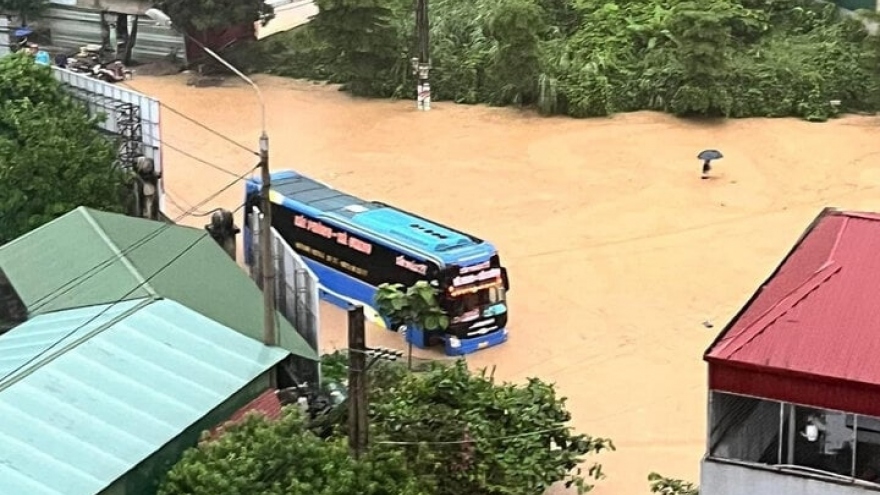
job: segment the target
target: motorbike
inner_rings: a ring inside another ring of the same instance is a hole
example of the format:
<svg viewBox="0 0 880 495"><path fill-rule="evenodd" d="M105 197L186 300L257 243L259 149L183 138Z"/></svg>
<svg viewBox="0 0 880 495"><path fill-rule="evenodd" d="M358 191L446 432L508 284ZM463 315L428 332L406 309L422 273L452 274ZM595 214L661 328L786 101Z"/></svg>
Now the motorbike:
<svg viewBox="0 0 880 495"><path fill-rule="evenodd" d="M77 55L67 60L67 68L71 71L87 75L90 77L109 83L117 83L132 78L132 71L124 66L121 61L115 60L108 62L104 61L100 54L100 47L90 46L83 47Z"/></svg>

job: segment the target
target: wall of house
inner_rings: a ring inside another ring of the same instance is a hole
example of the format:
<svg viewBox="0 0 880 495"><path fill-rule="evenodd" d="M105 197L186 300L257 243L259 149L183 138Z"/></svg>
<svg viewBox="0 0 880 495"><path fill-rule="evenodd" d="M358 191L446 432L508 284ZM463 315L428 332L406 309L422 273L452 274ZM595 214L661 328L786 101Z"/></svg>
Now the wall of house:
<svg viewBox="0 0 880 495"><path fill-rule="evenodd" d="M155 495L165 475L180 458L183 452L190 447L195 446L204 432L226 421L237 411L255 399L269 387L270 383L268 371L248 384L227 400L147 459L130 471L100 495Z"/></svg>
<svg viewBox="0 0 880 495"><path fill-rule="evenodd" d="M876 495L877 491L864 486L855 485L850 482L836 482L775 470L721 462L710 459L704 459L701 466L700 495L733 495L756 494L793 495Z"/></svg>

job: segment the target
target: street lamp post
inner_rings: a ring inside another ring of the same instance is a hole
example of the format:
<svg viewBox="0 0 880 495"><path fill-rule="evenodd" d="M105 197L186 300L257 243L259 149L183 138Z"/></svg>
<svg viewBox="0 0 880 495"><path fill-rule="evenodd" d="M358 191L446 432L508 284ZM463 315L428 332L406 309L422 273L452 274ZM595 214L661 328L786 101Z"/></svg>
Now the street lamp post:
<svg viewBox="0 0 880 495"><path fill-rule="evenodd" d="M210 56L227 68L253 88L257 95L261 111L261 134L259 140L259 150L261 178L262 219L260 229L260 254L262 278L262 290L264 297L264 344L269 345L276 345L275 303L275 270L272 243L271 229L272 221L270 195L271 178L269 171L269 141L267 132L266 107L262 92L258 86L248 77L212 50L185 32L179 32L197 44ZM146 16L157 22L157 24L172 27L172 19L164 12L158 9L152 8L145 12Z"/></svg>

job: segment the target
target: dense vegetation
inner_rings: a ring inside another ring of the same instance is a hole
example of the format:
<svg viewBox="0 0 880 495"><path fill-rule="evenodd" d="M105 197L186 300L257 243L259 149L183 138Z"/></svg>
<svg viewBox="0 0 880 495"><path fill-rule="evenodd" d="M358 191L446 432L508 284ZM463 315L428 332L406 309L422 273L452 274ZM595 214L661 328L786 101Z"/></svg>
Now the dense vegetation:
<svg viewBox="0 0 880 495"><path fill-rule="evenodd" d="M878 45L858 20L841 16L834 5L803 0L648 0L430 0L433 99L470 103L534 105L540 112L584 117L647 109L683 115L731 116L796 116L821 122L839 111L873 111L878 101ZM356 95L383 97L413 97L414 89L409 59L414 51L414 17L411 0L317 0L321 10L311 25L267 39L248 55L252 68L285 76L343 83Z"/></svg>
<svg viewBox="0 0 880 495"><path fill-rule="evenodd" d="M48 222L81 205L109 211L122 211L126 177L115 164L116 154L113 144L97 127L98 117L90 116L85 106L74 100L54 77L48 67L35 64L32 57L22 53L0 58L0 213L0 245Z"/></svg>
<svg viewBox="0 0 880 495"><path fill-rule="evenodd" d="M254 417L240 426L231 426L220 440L208 441L187 452L165 480L161 495L219 495L248 493L418 495L540 495L554 482L565 482L587 492L593 481L603 476L600 464L594 464L581 474L578 468L584 458L614 447L609 440L574 433L567 424L571 420L564 403L552 386L533 378L523 385L497 383L487 372L470 373L462 360L451 366L434 365L424 372L410 373L402 365L381 362L370 370L370 455L360 460L350 460L345 446L346 426L345 405L307 425L294 413L276 424ZM327 374L336 379L343 377L345 357L337 354L325 358Z"/></svg>
<svg viewBox="0 0 880 495"><path fill-rule="evenodd" d="M237 26L258 21L267 21L273 16L273 8L261 0L158 0L155 5L172 18L173 23L188 31L201 31L232 26Z"/></svg>
<svg viewBox="0 0 880 495"><path fill-rule="evenodd" d="M352 459L344 438L322 439L310 431L307 421L297 408L288 408L279 421L270 421L259 415L249 415L240 423L230 426L220 438L203 442L196 448L188 450L181 461L172 468L160 488L159 495L232 495L249 494L272 495L388 495L397 494L430 495L431 480L421 479L409 469L402 452L391 449L374 449L361 459Z"/></svg>
<svg viewBox="0 0 880 495"><path fill-rule="evenodd" d="M49 7L49 0L0 0L0 12L5 13L10 13L18 16L18 24L22 26L27 26L30 20L37 18L41 14Z"/></svg>

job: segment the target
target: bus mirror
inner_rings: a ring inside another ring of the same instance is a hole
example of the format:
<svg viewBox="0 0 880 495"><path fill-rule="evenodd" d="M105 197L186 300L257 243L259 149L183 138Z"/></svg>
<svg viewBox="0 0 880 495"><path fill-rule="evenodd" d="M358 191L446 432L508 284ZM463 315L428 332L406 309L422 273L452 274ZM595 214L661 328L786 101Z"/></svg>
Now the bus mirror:
<svg viewBox="0 0 880 495"><path fill-rule="evenodd" d="M501 267L501 271L502 281L505 291L509 291L510 289L509 281L507 272L506 268Z"/></svg>

